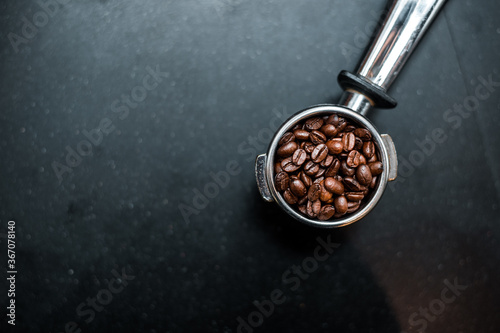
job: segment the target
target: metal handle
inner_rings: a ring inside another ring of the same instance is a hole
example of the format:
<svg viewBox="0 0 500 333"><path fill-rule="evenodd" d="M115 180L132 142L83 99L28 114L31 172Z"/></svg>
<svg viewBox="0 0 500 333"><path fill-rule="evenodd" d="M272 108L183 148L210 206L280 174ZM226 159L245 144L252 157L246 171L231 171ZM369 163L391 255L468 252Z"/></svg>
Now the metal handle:
<svg viewBox="0 0 500 333"><path fill-rule="evenodd" d="M375 90L379 89L381 94L384 94L396 78L409 57L445 2L447 0L395 0L390 8L381 28L359 68L356 76L362 80L366 80L368 85L372 85ZM365 115L376 103L373 97L379 96L368 96L354 89L346 89L339 103Z"/></svg>

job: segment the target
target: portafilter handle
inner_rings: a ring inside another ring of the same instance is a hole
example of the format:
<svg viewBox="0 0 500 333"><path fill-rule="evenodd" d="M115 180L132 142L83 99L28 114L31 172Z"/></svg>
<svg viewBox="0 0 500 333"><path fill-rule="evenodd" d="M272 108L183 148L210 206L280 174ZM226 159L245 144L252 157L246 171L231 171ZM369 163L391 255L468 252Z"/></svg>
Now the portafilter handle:
<svg viewBox="0 0 500 333"><path fill-rule="evenodd" d="M344 70L339 74L338 81L344 91L339 104L365 115L374 107L387 108L394 108L397 104L396 100L387 94L387 90L396 78L414 49L444 4L447 0L394 0L384 21L356 74Z"/></svg>

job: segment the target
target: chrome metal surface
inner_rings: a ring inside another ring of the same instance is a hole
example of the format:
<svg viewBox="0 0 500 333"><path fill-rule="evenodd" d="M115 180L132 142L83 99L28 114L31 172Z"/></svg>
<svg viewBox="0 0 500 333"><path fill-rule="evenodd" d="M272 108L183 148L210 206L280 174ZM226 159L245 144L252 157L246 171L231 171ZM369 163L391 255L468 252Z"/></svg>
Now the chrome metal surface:
<svg viewBox="0 0 500 333"><path fill-rule="evenodd" d="M256 159L255 170L256 179L259 191L262 197L265 201L270 202L274 201L269 190L267 183L265 171L266 155L267 154L260 154L262 155L258 155Z"/></svg>
<svg viewBox="0 0 500 333"><path fill-rule="evenodd" d="M363 115L365 115L370 111L373 106L372 101L364 95L360 93L355 91L348 90L343 93L339 102L339 105L346 106L346 107Z"/></svg>
<svg viewBox="0 0 500 333"><path fill-rule="evenodd" d="M389 155L389 170L388 181L394 181L397 177L398 162L397 157L396 149L393 141L391 137L387 134L382 134L381 136Z"/></svg>
<svg viewBox="0 0 500 333"><path fill-rule="evenodd" d="M290 215L301 222L319 227L341 227L355 222L361 219L369 213L376 205L381 198L388 181L390 168L385 168L379 177L377 186L365 204L356 212L343 217L326 221L321 221L307 217L288 205L281 194L277 190L274 183L274 166L275 156L279 140L283 135L299 122L313 116L318 116L329 115L335 113L367 129L372 133L374 142L379 152L379 160L386 166L390 165L389 158L389 153L382 137L371 122L362 115L343 106L335 105L318 105L299 112L294 115L285 122L278 130L272 140L268 149L264 169L267 186L272 198L277 202L280 207ZM259 170L259 164L264 160L258 158L256 162L256 170ZM265 196L260 193L266 201L268 201Z"/></svg>
<svg viewBox="0 0 500 333"><path fill-rule="evenodd" d="M387 90L399 73L407 60L439 11L447 0L397 0L394 1L382 26L368 52L358 70L358 74L362 75L367 79L385 90Z"/></svg>

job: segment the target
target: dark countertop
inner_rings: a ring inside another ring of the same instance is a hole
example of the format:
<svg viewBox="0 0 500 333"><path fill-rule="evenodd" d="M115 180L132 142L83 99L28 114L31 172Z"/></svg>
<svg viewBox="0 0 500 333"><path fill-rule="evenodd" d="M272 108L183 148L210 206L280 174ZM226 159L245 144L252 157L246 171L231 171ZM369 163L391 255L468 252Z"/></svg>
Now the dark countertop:
<svg viewBox="0 0 500 333"><path fill-rule="evenodd" d="M264 152L279 121L312 104L335 103L342 92L335 80L340 69L354 70L368 44L370 31L387 1L284 1L211 0L207 1L60 1L64 5L47 7L47 15L35 1L4 1L0 6L0 148L0 234L2 267L7 267L7 221L16 221L16 326L7 325L5 313L1 325L9 332L164 332L238 332L239 316L256 327L240 328L239 332L444 332L498 332L500 328L499 246L500 152L500 4L497 0L448 2L389 92L400 102L395 110L377 110L369 115L380 131L391 135L399 152L399 180L389 186L377 208L365 220L339 230L318 230L293 221L274 204L265 203L258 194L253 173L255 155ZM442 143L421 143L438 128L446 134ZM228 185L214 187L213 174L221 175L232 170ZM2 310L8 305L6 274L2 269ZM329 242L337 245L321 251L323 261L314 260L315 248ZM209 186L215 194L205 202L195 195ZM67 151L78 151L88 155L75 160ZM107 134L87 139L100 126ZM484 79L496 82L484 89ZM464 105L475 110L458 113Z"/></svg>

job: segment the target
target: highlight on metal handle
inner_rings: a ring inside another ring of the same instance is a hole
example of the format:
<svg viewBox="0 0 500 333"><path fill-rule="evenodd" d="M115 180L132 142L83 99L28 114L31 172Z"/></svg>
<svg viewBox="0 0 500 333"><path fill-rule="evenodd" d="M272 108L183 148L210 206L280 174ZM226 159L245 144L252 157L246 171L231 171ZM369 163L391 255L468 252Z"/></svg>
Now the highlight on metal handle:
<svg viewBox="0 0 500 333"><path fill-rule="evenodd" d="M340 104L348 107L365 115L373 106L380 104L375 101L379 99L384 101L387 107L395 107L395 101L390 99L386 92L398 75L409 57L445 2L447 0L395 0L392 4L382 26L369 49L356 74L352 74L354 78L346 76L344 72L339 75L339 82L346 91L342 97Z"/></svg>

